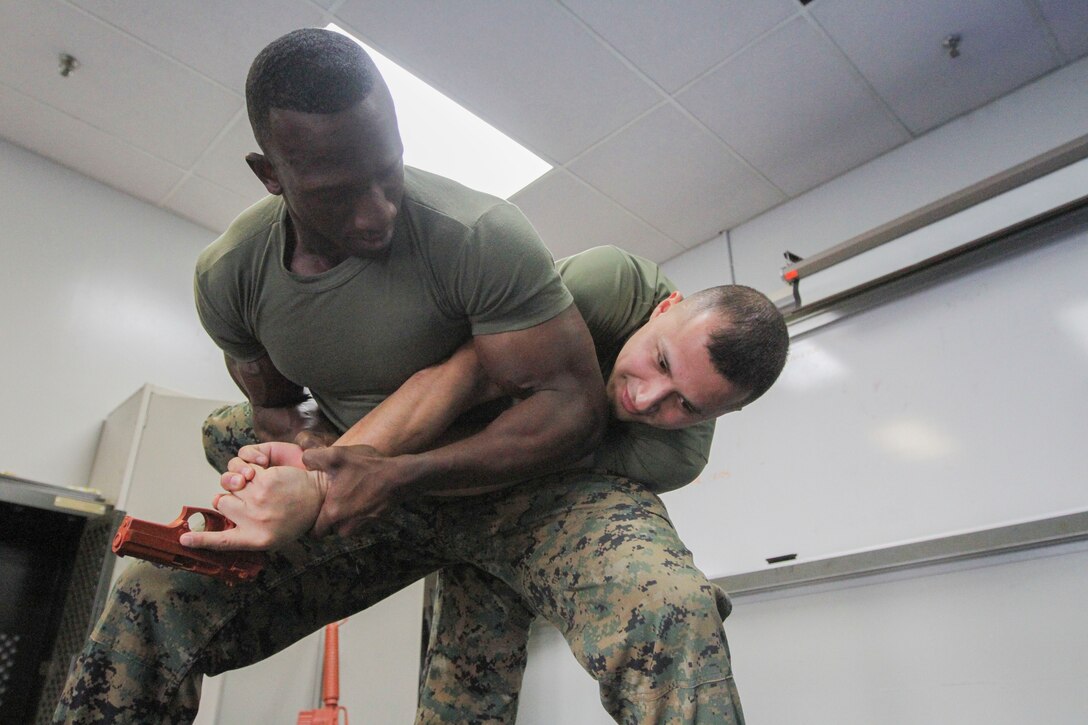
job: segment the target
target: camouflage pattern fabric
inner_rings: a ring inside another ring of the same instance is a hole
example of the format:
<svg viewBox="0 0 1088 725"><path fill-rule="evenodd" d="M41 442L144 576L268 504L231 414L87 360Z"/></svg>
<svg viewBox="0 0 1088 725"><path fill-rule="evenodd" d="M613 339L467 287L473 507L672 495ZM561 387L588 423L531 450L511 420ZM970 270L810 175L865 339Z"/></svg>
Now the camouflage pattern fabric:
<svg viewBox="0 0 1088 725"><path fill-rule="evenodd" d="M213 411L204 422L202 429L203 444L206 458L211 466L218 472L226 472L229 461L236 456L239 449L244 446L260 442L253 430L253 416L251 404L247 402L238 404L222 406Z"/></svg>
<svg viewBox="0 0 1088 725"><path fill-rule="evenodd" d="M485 581L483 597L494 597L490 576L503 583L497 594L509 609L497 612L492 601L439 597L441 631L469 634L466 650L475 660L461 656L444 636L434 637L417 722L481 723L513 721L524 658L524 634L533 613L543 616L563 633L580 663L599 682L603 706L619 723L742 723L743 718L733 682L721 617L729 608L721 594L695 567L658 498L633 481L587 472L572 472L539 479L500 492L470 498L421 500L395 509L379 523L351 536L300 542L270 555L268 565L254 582L232 588L214 579L140 562L126 570L71 675L55 716L57 722L190 722L198 703L201 677L260 661L329 622L365 608L436 569L457 565L461 584L469 574Z"/></svg>
<svg viewBox="0 0 1088 725"><path fill-rule="evenodd" d="M537 615L523 601L520 595L502 581L471 565L456 565L443 568L438 575L430 621L430 635L424 664L417 722L434 723L450 722L499 724L515 722L531 624ZM723 590L714 585L716 606L722 620L731 612L731 603ZM731 678L722 685L729 692L709 697L707 701L740 702ZM743 722L738 710L731 721L727 716L723 722Z"/></svg>
<svg viewBox="0 0 1088 725"><path fill-rule="evenodd" d="M471 565L462 564L444 567L438 574L431 611L429 639L424 660L417 722L515 723L530 627L536 615L523 601L519 594L502 581Z"/></svg>

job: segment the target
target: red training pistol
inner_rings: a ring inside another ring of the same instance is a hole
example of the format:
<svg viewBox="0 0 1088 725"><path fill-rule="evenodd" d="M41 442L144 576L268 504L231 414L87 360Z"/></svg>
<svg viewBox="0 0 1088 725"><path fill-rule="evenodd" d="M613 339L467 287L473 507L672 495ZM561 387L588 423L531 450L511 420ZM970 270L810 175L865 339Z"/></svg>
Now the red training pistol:
<svg viewBox="0 0 1088 725"><path fill-rule="evenodd" d="M112 542L112 551L120 556L130 556L175 568L215 577L231 585L252 580L263 568L264 556L258 552L238 551L219 551L185 547L180 542L180 535L190 531L189 518L197 514L203 515L206 531L224 531L234 528L235 524L216 510L185 506L178 518L168 524L159 524L125 516Z"/></svg>

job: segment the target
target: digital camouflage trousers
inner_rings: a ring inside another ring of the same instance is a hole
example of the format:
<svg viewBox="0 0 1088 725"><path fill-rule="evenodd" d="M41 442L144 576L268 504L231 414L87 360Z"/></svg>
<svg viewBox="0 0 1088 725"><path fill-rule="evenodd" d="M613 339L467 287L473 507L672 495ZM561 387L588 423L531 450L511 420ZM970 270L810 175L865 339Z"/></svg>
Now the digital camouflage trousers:
<svg viewBox="0 0 1088 725"><path fill-rule="evenodd" d="M530 621L541 615L561 631L581 665L598 681L603 705L618 723L743 723L721 619L730 611L727 599L694 565L656 495L625 479L582 471L548 476L496 493L473 497L420 500L394 509L383 520L352 536L300 542L271 554L264 570L254 582L229 588L215 579L138 562L123 574L86 647L75 664L56 713L57 722L190 722L196 713L201 677L258 662L330 622L360 611L431 572L441 569L417 717L417 723L507 723L515 720ZM213 413L204 429L209 460L221 471L238 446L251 441L242 406Z"/></svg>

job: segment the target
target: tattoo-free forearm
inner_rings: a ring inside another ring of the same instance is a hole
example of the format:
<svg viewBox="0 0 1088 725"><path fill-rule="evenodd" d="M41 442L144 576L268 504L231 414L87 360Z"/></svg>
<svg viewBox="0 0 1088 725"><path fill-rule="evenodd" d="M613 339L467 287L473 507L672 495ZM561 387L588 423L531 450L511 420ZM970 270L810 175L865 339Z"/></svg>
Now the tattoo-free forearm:
<svg viewBox="0 0 1088 725"><path fill-rule="evenodd" d="M483 484L500 484L574 464L596 447L603 433L607 412L603 384L589 332L574 306L552 320L527 330L475 337L474 344L482 369L504 392L521 400L475 435L424 453L397 458L400 483L420 492L456 489Z"/></svg>
<svg viewBox="0 0 1088 725"><path fill-rule="evenodd" d="M435 443L461 415L474 406L498 397L501 392L487 379L470 340L443 363L417 372L395 392L342 435L334 445L367 445L386 456L421 451Z"/></svg>

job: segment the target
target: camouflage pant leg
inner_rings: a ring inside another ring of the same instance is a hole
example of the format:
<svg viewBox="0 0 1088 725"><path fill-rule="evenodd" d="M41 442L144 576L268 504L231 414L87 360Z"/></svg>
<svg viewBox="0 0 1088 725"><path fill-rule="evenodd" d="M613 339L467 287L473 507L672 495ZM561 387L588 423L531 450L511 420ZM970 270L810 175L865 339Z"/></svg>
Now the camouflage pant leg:
<svg viewBox="0 0 1088 725"><path fill-rule="evenodd" d="M301 542L269 555L263 571L253 582L232 587L212 578L136 561L121 577L84 650L74 663L54 717L54 723L191 723L199 703L201 677L252 664L279 651L327 623L355 613L388 596L449 561L435 557L434 519L404 511L394 524L375 528L364 535Z"/></svg>
<svg viewBox="0 0 1088 725"><path fill-rule="evenodd" d="M697 569L657 497L635 483L597 475L572 474L520 497L507 497L497 506L496 528L480 527L476 563L512 586L534 610L543 615L563 633L580 663L600 684L602 703L618 723L744 723L733 679L722 619L729 609L722 593ZM466 520L488 521L489 511L465 511Z"/></svg>
<svg viewBox="0 0 1088 725"><path fill-rule="evenodd" d="M522 676L525 668L529 628L536 615L525 606L520 595L500 580L471 565L454 565L440 570L434 598L430 634L424 666L416 723L461 723L465 725L496 725L515 722Z"/></svg>
<svg viewBox="0 0 1088 725"><path fill-rule="evenodd" d="M253 417L252 406L247 402L224 406L213 411L204 422L202 428L203 443L206 459L218 473L226 472L228 461L237 455L238 449L246 445L260 442L253 430Z"/></svg>

